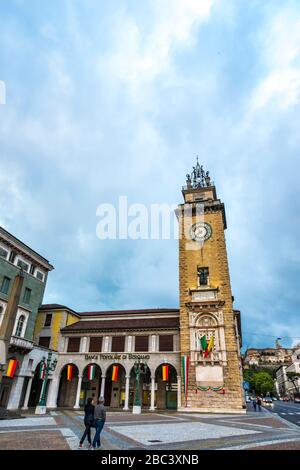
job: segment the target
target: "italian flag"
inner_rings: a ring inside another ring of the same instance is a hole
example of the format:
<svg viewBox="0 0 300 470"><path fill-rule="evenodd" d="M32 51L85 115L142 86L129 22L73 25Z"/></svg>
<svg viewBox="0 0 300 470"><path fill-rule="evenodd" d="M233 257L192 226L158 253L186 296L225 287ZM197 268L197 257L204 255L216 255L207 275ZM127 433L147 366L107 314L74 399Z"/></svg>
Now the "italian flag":
<svg viewBox="0 0 300 470"><path fill-rule="evenodd" d="M68 365L67 368L67 381L71 381L73 376L73 365Z"/></svg>
<svg viewBox="0 0 300 470"><path fill-rule="evenodd" d="M167 365L163 365L162 368L162 380L164 381L168 381L169 379L169 366Z"/></svg>
<svg viewBox="0 0 300 470"><path fill-rule="evenodd" d="M112 373L112 381L114 382L118 381L119 366L113 366Z"/></svg>
<svg viewBox="0 0 300 470"><path fill-rule="evenodd" d="M182 356L182 372L184 389L184 393L186 402L187 402L188 390L188 382L189 364L189 357L187 356Z"/></svg>
<svg viewBox="0 0 300 470"><path fill-rule="evenodd" d="M95 377L96 365L94 364L90 364L88 367L88 380L92 381Z"/></svg>
<svg viewBox="0 0 300 470"><path fill-rule="evenodd" d="M18 361L14 359L10 359L8 365L6 375L11 378L13 378L15 373L18 362Z"/></svg>
<svg viewBox="0 0 300 470"><path fill-rule="evenodd" d="M45 362L41 362L40 366L39 377L42 381L43 380L45 379L46 371L46 366Z"/></svg>
<svg viewBox="0 0 300 470"><path fill-rule="evenodd" d="M214 346L214 338L212 335L208 343L207 342L206 334L200 338L200 343L202 350L204 353L204 357L208 357L210 353Z"/></svg>

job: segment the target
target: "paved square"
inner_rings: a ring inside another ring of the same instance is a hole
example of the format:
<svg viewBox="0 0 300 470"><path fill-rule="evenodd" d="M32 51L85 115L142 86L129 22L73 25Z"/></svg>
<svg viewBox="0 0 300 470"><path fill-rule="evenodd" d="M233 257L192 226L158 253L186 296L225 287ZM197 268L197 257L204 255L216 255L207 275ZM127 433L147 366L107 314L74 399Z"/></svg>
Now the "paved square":
<svg viewBox="0 0 300 470"><path fill-rule="evenodd" d="M139 443L148 446L152 443L156 443L160 442L165 444L179 442L184 442L207 439L214 439L232 436L248 435L253 434L259 434L259 431L248 430L237 428L233 428L212 424L195 422L174 423L176 422L162 425L156 424L150 424L134 426L109 426L110 429L116 432L134 440Z"/></svg>
<svg viewBox="0 0 300 470"><path fill-rule="evenodd" d="M2 420L0 422L0 428L23 427L47 426L56 425L54 418L50 417L32 417L24 419Z"/></svg>

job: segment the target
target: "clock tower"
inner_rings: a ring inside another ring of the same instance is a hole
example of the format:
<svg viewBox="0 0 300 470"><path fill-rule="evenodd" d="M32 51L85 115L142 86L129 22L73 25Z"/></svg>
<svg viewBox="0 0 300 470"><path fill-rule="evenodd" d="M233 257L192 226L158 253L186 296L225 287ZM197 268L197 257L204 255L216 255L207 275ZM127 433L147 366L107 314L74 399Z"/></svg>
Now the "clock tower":
<svg viewBox="0 0 300 470"><path fill-rule="evenodd" d="M220 412L241 413L245 412L242 384L242 371L240 351L241 343L240 312L233 309L233 304L225 239L226 219L224 204L218 199L215 186L210 179L209 173L204 171L198 161L191 174L187 176L186 186L182 190L184 201L176 210L179 223L179 272L180 294L180 335L183 375L180 411Z"/></svg>

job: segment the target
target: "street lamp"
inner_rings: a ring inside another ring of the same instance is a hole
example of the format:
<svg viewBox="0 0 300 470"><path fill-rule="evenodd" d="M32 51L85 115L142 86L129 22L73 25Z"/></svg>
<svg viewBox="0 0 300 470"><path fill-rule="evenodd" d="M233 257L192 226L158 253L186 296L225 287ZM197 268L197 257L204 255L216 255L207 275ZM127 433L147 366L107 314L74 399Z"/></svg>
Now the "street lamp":
<svg viewBox="0 0 300 470"><path fill-rule="evenodd" d="M140 383L140 376L141 374L145 374L145 372L147 365L145 362L141 362L141 360L139 360L134 363L135 380L136 378L135 389L135 395L133 407L133 414L141 414L141 402Z"/></svg>
<svg viewBox="0 0 300 470"><path fill-rule="evenodd" d="M41 364L41 371L44 371L44 375L40 399L38 406L36 407L35 414L46 414L46 389L49 372L55 370L57 363L57 359L54 359L51 363L52 356L52 352L49 352L48 355L47 362L45 357L43 357Z"/></svg>

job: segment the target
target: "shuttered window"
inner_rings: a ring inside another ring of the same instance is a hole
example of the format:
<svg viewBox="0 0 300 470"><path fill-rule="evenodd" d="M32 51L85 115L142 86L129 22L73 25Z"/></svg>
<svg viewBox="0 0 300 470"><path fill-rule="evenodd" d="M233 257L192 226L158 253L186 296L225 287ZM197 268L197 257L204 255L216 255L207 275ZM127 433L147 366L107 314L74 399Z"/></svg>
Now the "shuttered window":
<svg viewBox="0 0 300 470"><path fill-rule="evenodd" d="M148 352L148 336L136 336L135 339L135 352Z"/></svg>
<svg viewBox="0 0 300 470"><path fill-rule="evenodd" d="M125 336L113 336L112 339L112 345L111 352L124 352L125 350Z"/></svg>
<svg viewBox="0 0 300 470"><path fill-rule="evenodd" d="M102 348L102 337L90 337L89 353L90 352L101 352Z"/></svg>
<svg viewBox="0 0 300 470"><path fill-rule="evenodd" d="M173 335L160 335L159 338L159 351L167 352L168 351L173 351Z"/></svg>
<svg viewBox="0 0 300 470"><path fill-rule="evenodd" d="M79 352L80 346L80 337L76 337L72 338L70 337L68 341L68 347L67 352Z"/></svg>

